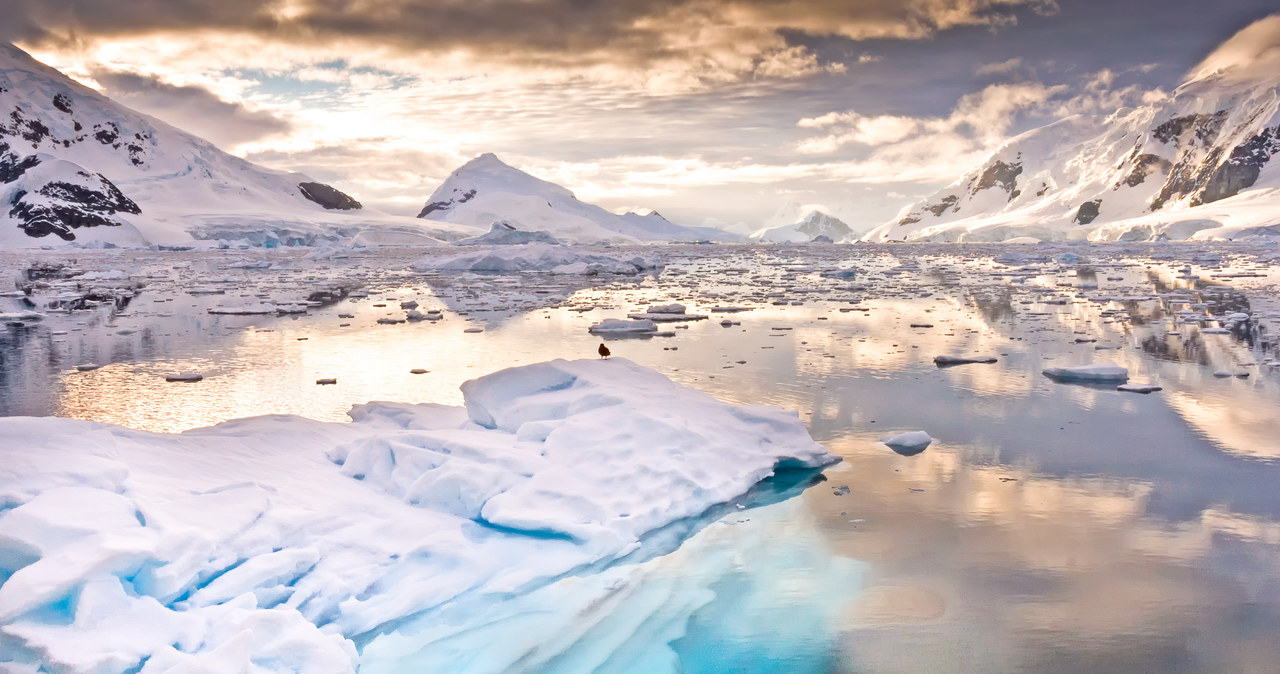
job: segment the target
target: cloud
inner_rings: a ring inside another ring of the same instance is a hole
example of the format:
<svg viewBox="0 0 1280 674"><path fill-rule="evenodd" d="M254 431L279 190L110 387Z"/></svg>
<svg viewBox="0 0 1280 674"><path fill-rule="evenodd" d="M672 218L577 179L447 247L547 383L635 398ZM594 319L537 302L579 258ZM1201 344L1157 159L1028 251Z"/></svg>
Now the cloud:
<svg viewBox="0 0 1280 674"><path fill-rule="evenodd" d="M541 68L586 70L603 67L645 72L658 82L674 88L757 77L803 77L843 66L839 63L819 63L813 52L790 39L796 35L835 36L853 40L876 38L920 39L959 26L1008 26L1016 23L1019 12L1053 13L1058 8L1052 0L753 0L482 0L273 0L186 0L179 2L141 0L8 0L0 38L45 48L80 49L97 41L140 36L189 36L200 32L259 37L297 46L358 44L356 51L374 46L419 55L462 55L474 61Z"/></svg>
<svg viewBox="0 0 1280 674"><path fill-rule="evenodd" d="M1193 81L1214 75L1241 80L1250 80L1262 77L1273 77L1280 69L1280 14L1273 14L1251 24L1237 33L1219 46L1202 61L1188 72L1186 80Z"/></svg>
<svg viewBox="0 0 1280 674"><path fill-rule="evenodd" d="M1021 58L1016 57L1005 61L985 64L979 67L975 71L975 75L979 76L1000 75L1007 75L1019 71L1023 66L1023 62Z"/></svg>
<svg viewBox="0 0 1280 674"><path fill-rule="evenodd" d="M251 109L241 103L224 100L203 87L188 85L174 85L144 74L97 69L90 72L89 76L108 97L142 112L164 119L219 146L229 147L271 136L288 133L293 128L289 121L267 111Z"/></svg>
<svg viewBox="0 0 1280 674"><path fill-rule="evenodd" d="M984 147L1001 142L1024 111L1043 109L1049 101L1068 90L1065 85L1049 86L1038 82L994 84L960 98L948 116L937 118L922 118L894 115L864 116L854 111L837 112L799 120L798 127L827 130L827 134L805 139L796 148L802 154L830 154L852 144L873 147L890 146L921 137L950 143L954 137L968 138L974 145Z"/></svg>
<svg viewBox="0 0 1280 674"><path fill-rule="evenodd" d="M795 148L801 154L825 157L832 173L856 183L943 184L966 172L1006 142L1014 131L1030 123L1041 123L1073 114L1109 114L1122 107L1152 102L1167 95L1159 89L1147 89L1137 85L1117 86L1118 74L1104 68L1083 78L1072 86L1031 81L993 84L959 98L946 116L930 117L895 115L866 116L851 110L834 112L798 120L797 127L821 132L800 141Z"/></svg>

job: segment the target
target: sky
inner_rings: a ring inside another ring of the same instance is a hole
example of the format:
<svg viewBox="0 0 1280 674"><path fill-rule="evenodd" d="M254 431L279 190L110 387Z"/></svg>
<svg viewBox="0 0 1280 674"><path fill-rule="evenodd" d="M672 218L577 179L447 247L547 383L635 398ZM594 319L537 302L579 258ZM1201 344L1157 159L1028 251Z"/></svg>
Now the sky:
<svg viewBox="0 0 1280 674"><path fill-rule="evenodd" d="M952 182L1014 135L1070 114L1105 114L1167 95L1214 48L1242 28L1280 9L1276 0L693 0L0 0L0 37L122 103L204 137L230 152L269 167L305 172L387 212L415 215L439 183L461 164L485 151L609 209L650 208L681 224L757 226L787 218L797 205L822 208L863 232L894 217L904 206Z"/></svg>

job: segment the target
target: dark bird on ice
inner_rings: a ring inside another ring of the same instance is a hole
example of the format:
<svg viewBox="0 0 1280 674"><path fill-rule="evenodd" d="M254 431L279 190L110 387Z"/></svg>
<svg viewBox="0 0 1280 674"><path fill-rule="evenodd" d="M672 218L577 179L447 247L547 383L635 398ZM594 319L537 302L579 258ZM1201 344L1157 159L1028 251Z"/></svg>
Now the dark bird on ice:
<svg viewBox="0 0 1280 674"><path fill-rule="evenodd" d="M601 343L598 349L599 355L603 358L608 358L611 354L610 350L602 343Z"/></svg>

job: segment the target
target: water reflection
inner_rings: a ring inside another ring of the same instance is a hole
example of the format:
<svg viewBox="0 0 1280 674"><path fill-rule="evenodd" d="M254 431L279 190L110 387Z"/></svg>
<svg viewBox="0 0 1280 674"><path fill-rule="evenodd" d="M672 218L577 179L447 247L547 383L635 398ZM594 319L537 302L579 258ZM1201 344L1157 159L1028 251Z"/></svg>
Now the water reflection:
<svg viewBox="0 0 1280 674"><path fill-rule="evenodd" d="M146 287L125 306L101 305L0 332L0 410L7 414L59 414L169 432L252 414L289 413L340 421L351 405L373 399L460 404L459 383L494 369L555 358L593 357L599 340L585 330L593 322L653 303L683 302L699 313L721 305L745 307L728 328L714 318L672 329L676 337L611 342L612 351L730 402L778 404L799 411L815 437L846 458L822 484L793 499L709 526L674 553L598 576L576 577L493 608L490 626L471 634L423 624L426 641L380 640L367 651L372 663L447 662L481 643L511 645L475 657L528 656L526 671L568 671L584 663L624 670L763 671L767 660L779 671L1262 671L1280 659L1280 568L1280 421L1269 322L1280 315L1271 286L1275 273L1229 248L1201 258L1189 275L1182 266L1204 251L1158 247L1092 254L1088 266L1058 265L1048 253L997 265L995 246L669 248L670 270L657 278L444 277L406 272L416 253L370 253L315 268L283 252L197 254L139 262L122 253L82 262L101 268L135 265L145 270ZM1039 374L1044 367L1106 361L1129 368L1130 380L1157 383L1166 390L1150 397L1051 382ZM209 315L214 304L304 300L339 287L365 290L299 317ZM923 429L937 440L919 456L899 456L877 441L886 434ZM185 274L232 277L221 296L183 293ZM443 320L381 325L377 319L403 317L402 300L443 311ZM935 355L996 355L999 362L937 369ZM162 375L178 371L204 372L200 384L167 384ZM1210 330L1231 312L1251 315L1225 335ZM1253 273L1266 276L1212 281L1213 273ZM550 634L546 625L576 624L572 634ZM74 372L75 363L103 362L101 370ZM539 621L538 611L564 613L566 620Z"/></svg>

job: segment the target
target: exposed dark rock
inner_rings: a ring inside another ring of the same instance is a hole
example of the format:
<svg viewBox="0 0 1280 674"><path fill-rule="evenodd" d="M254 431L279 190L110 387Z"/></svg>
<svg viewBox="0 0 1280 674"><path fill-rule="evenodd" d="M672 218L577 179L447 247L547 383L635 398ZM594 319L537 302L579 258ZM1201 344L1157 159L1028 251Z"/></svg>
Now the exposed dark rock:
<svg viewBox="0 0 1280 674"><path fill-rule="evenodd" d="M31 143L33 148L38 146L44 139L50 136L50 131L48 127L38 120L26 118L21 109L15 108L10 114L10 118L13 124L10 133L21 137Z"/></svg>
<svg viewBox="0 0 1280 674"><path fill-rule="evenodd" d="M104 145L110 145L116 142L119 137L119 127L113 122L107 122L104 124L94 124L95 131L94 138Z"/></svg>
<svg viewBox="0 0 1280 674"><path fill-rule="evenodd" d="M1233 196L1253 185L1259 177L1261 170L1275 154L1280 154L1280 127L1268 129L1232 149L1228 160L1212 169L1203 188L1192 200L1192 206L1212 202Z"/></svg>
<svg viewBox="0 0 1280 674"><path fill-rule="evenodd" d="M899 226L904 226L919 223L922 219L920 217L913 215L909 215L902 218L899 222Z"/></svg>
<svg viewBox="0 0 1280 674"><path fill-rule="evenodd" d="M431 202L427 204L417 216L419 218L424 218L429 214L436 211L447 210L458 204L465 203L476 196L476 190L471 189L454 199Z"/></svg>
<svg viewBox="0 0 1280 674"><path fill-rule="evenodd" d="M16 154L11 152L7 143L0 142L0 184L12 183L22 176L25 172L38 165L41 161L34 155L19 158Z"/></svg>
<svg viewBox="0 0 1280 674"><path fill-rule="evenodd" d="M1096 199L1081 204L1073 220L1079 224L1086 225L1091 223L1099 216L1100 212L1101 199Z"/></svg>
<svg viewBox="0 0 1280 674"><path fill-rule="evenodd" d="M1023 170L1021 162L1011 164L997 160L986 167L973 186L971 192L975 194L980 191L994 187L998 185L1007 193L1011 194L1016 191L1017 177Z"/></svg>
<svg viewBox="0 0 1280 674"><path fill-rule="evenodd" d="M1157 172L1167 172L1174 166L1171 162L1156 155L1143 153L1132 158L1133 168L1129 175L1122 180L1122 184L1132 187L1142 184L1147 177Z"/></svg>
<svg viewBox="0 0 1280 674"><path fill-rule="evenodd" d="M1222 147L1214 147L1202 158L1196 160L1191 152L1185 155L1174 165L1164 186L1152 201L1151 210L1157 210L1169 201L1191 195L1190 204L1196 206L1230 197L1251 186L1256 182L1262 168L1272 156L1280 152L1280 128L1270 128L1231 149L1229 153Z"/></svg>
<svg viewBox="0 0 1280 674"><path fill-rule="evenodd" d="M301 182L298 186L303 196L309 200L318 204L327 209L336 210L352 210L361 209L362 205L352 197L326 184L315 182Z"/></svg>
<svg viewBox="0 0 1280 674"><path fill-rule="evenodd" d="M941 199L939 203L933 205L925 206L924 210L929 212L936 216L940 216L948 210L953 208L959 201L958 195L947 195Z"/></svg>
<svg viewBox="0 0 1280 674"><path fill-rule="evenodd" d="M72 114L71 101L65 94L59 93L54 96L52 100L54 107L63 112L68 114Z"/></svg>
<svg viewBox="0 0 1280 674"><path fill-rule="evenodd" d="M1172 118L1153 129L1153 137L1165 144L1176 142L1180 145L1191 145L1197 140L1206 145L1210 145L1217 137L1228 114L1226 110L1220 110L1211 115L1198 114ZM1188 136L1189 132L1195 132L1192 136Z"/></svg>

